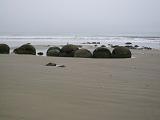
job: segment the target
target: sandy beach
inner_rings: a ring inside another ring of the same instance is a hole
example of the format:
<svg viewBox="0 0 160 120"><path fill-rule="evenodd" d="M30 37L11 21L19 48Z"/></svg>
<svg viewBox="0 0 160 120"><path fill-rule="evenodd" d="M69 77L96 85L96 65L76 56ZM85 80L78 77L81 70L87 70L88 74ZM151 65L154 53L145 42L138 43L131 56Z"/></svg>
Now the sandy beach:
<svg viewBox="0 0 160 120"><path fill-rule="evenodd" d="M81 58L46 57L42 56L22 55L0 55L0 120L159 120L160 118L160 50L132 50L133 58L129 59L103 59ZM67 66L63 68L51 66L45 66L48 62L53 62L60 65L64 65Z"/></svg>

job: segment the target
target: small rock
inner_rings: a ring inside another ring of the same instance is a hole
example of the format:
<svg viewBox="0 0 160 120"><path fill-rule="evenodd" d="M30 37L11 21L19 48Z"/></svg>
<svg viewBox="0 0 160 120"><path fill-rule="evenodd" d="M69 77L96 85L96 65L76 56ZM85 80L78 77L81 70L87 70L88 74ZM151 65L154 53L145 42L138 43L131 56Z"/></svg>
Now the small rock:
<svg viewBox="0 0 160 120"><path fill-rule="evenodd" d="M105 45L101 45L101 47L107 47Z"/></svg>
<svg viewBox="0 0 160 120"><path fill-rule="evenodd" d="M54 63L50 63L46 64L46 66L56 66L56 64Z"/></svg>
<svg viewBox="0 0 160 120"><path fill-rule="evenodd" d="M137 48L140 46L136 45L133 47Z"/></svg>
<svg viewBox="0 0 160 120"><path fill-rule="evenodd" d="M130 42L126 42L125 44L129 45L133 43Z"/></svg>
<svg viewBox="0 0 160 120"><path fill-rule="evenodd" d="M36 54L40 55L43 55L43 52L39 52Z"/></svg>

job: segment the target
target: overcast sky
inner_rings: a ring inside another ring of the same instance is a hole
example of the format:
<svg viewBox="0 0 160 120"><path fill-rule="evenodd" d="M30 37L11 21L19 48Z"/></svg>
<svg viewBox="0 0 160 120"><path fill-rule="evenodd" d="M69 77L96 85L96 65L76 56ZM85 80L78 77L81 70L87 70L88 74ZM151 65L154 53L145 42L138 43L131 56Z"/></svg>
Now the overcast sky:
<svg viewBox="0 0 160 120"><path fill-rule="evenodd" d="M129 34L134 35L145 35L143 34L152 35L160 35L160 0L0 0L0 35L93 35L125 35Z"/></svg>

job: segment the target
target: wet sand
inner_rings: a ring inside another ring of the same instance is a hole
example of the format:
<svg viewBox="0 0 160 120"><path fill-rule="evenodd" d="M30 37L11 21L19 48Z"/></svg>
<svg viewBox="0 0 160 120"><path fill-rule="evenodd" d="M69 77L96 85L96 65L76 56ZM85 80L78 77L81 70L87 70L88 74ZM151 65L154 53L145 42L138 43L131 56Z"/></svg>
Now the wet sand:
<svg viewBox="0 0 160 120"><path fill-rule="evenodd" d="M156 50L134 50L132 55L136 58L128 59L102 59L74 58L52 57L21 55L0 55L0 120L159 120L160 118L160 51ZM61 65L65 65L67 67L61 68L52 66L44 66L49 62L53 62Z"/></svg>

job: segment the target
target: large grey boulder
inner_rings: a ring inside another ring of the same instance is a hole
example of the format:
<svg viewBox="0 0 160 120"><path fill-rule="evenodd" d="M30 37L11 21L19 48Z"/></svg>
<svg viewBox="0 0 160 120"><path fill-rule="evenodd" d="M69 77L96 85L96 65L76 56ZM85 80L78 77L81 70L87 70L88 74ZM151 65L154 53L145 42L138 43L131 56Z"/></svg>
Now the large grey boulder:
<svg viewBox="0 0 160 120"><path fill-rule="evenodd" d="M104 47L100 47L96 48L93 52L93 57L96 58L111 58L111 54L110 50Z"/></svg>
<svg viewBox="0 0 160 120"><path fill-rule="evenodd" d="M60 52L61 49L58 47L50 47L47 51L47 56L59 56Z"/></svg>
<svg viewBox="0 0 160 120"><path fill-rule="evenodd" d="M112 52L112 57L115 58L131 58L132 55L130 50L129 49L125 47L120 46L115 48L114 49Z"/></svg>
<svg viewBox="0 0 160 120"><path fill-rule="evenodd" d="M9 54L10 52L10 47L6 44L0 44L0 54Z"/></svg>
<svg viewBox="0 0 160 120"><path fill-rule="evenodd" d="M87 58L91 58L92 56L92 54L89 50L85 49L81 49L77 50L74 54L74 57Z"/></svg>
<svg viewBox="0 0 160 120"><path fill-rule="evenodd" d="M25 54L36 55L36 51L35 47L29 44L25 44L21 46L20 47L15 49L14 52L16 54Z"/></svg>
<svg viewBox="0 0 160 120"><path fill-rule="evenodd" d="M70 44L63 46L61 50L60 55L62 57L74 57L75 50L76 51L79 49L78 46Z"/></svg>

